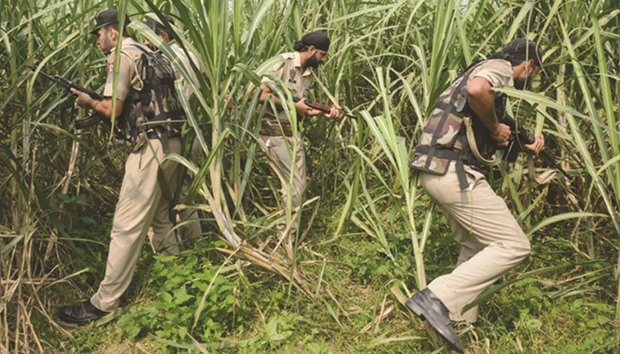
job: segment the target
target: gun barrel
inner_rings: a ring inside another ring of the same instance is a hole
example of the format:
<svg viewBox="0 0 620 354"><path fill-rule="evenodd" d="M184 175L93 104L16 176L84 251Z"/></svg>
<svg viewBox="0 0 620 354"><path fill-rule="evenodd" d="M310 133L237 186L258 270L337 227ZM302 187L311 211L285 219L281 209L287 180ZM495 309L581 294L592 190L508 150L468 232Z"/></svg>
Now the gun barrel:
<svg viewBox="0 0 620 354"><path fill-rule="evenodd" d="M549 163L556 169L560 171L568 180L570 177L566 171L562 168L556 160L553 155L552 155L547 151L543 150L540 154L542 158L546 160Z"/></svg>
<svg viewBox="0 0 620 354"><path fill-rule="evenodd" d="M62 86L66 89L74 88L79 91L83 92L87 94L92 98L98 100L103 99L103 96L76 83L61 76L57 75L51 75L39 69L39 73L44 77L50 81ZM32 71L36 71L36 66L31 64L27 65Z"/></svg>

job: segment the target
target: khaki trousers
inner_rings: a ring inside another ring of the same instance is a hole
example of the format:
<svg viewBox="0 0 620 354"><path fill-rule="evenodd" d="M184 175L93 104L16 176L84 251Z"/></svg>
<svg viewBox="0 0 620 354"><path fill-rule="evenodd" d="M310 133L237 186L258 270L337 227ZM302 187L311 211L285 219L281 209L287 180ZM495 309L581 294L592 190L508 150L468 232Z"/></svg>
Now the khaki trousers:
<svg viewBox="0 0 620 354"><path fill-rule="evenodd" d="M180 237L182 241L187 241L189 240L196 241L203 233L200 222L200 216L197 209L184 209L179 212L180 221L183 225L180 230ZM195 176L188 169L186 171L180 193L180 201L183 203L188 203L187 198L190 186ZM198 139L194 138L190 152L191 160L198 161L202 161L204 158L204 153Z"/></svg>
<svg viewBox="0 0 620 354"><path fill-rule="evenodd" d="M153 248L162 250L168 246L172 248L177 247L175 240L169 237L172 223L169 219L170 201L163 196L158 179L158 168L162 171L170 190L175 191L177 163L169 160L163 161L165 156L162 150L161 142L155 138L148 141L142 149L129 155L125 167L125 173L115 211L105 275L96 294L91 299L91 303L100 310L111 312L118 308L120 298L130 284L134 269L149 226L153 228ZM172 138L168 140L170 153L181 153L181 143L180 138Z"/></svg>
<svg viewBox="0 0 620 354"><path fill-rule="evenodd" d="M197 209L192 209L186 208L179 211L176 220L177 224L175 230L164 239L160 239L160 235L154 235L153 228L149 228L147 235L153 248L153 252L159 252L166 255L177 255L180 251L180 244L191 242L195 242L202 234L202 230L200 222L200 217ZM191 183L194 177L193 173L186 169L180 191L178 203L187 204L187 197ZM195 138L190 152L191 158L195 161L200 161L202 152L200 145ZM175 193L177 190L171 190L171 193Z"/></svg>
<svg viewBox="0 0 620 354"><path fill-rule="evenodd" d="M270 166L279 178L281 185L280 191L282 196L282 209L287 211L288 200L290 197L290 208L291 220L286 220L286 214L278 223L278 229L281 233L288 229L290 235L295 233L297 222L297 211L302 203L302 196L306 186L306 165L305 152L301 135L296 137L274 136L259 135L259 144L262 150L266 153Z"/></svg>
<svg viewBox="0 0 620 354"><path fill-rule="evenodd" d="M444 304L450 312L450 318L455 321L475 322L477 318L477 306L462 314L463 308L474 300L485 289L527 256L530 251L530 242L503 200L490 187L483 174L465 166L470 187L468 190L461 190L453 162L445 176L439 176L421 172L420 179L422 186L441 208L454 235L455 240L461 245L461 252L455 269L449 274L443 275L432 281L428 287Z"/></svg>
<svg viewBox="0 0 620 354"><path fill-rule="evenodd" d="M179 237L181 241L186 241L190 240L194 241L202 235L202 230L198 210L194 209L184 209L179 211L179 217L181 224L179 229L180 237ZM186 173L185 180L181 188L180 197L180 203L187 203L186 199L191 181L193 179L193 175Z"/></svg>
<svg viewBox="0 0 620 354"><path fill-rule="evenodd" d="M195 241L202 235L202 230L199 215L197 209L183 209L178 212L176 229L170 231L170 234L162 238L161 234L157 235L154 233L153 228L149 228L147 232L147 236L149 239L154 253L161 253L165 255L178 255L180 252L180 244ZM185 181L181 188L179 203L186 203L184 196L187 196L189 186L189 182ZM187 176L184 178L193 178Z"/></svg>

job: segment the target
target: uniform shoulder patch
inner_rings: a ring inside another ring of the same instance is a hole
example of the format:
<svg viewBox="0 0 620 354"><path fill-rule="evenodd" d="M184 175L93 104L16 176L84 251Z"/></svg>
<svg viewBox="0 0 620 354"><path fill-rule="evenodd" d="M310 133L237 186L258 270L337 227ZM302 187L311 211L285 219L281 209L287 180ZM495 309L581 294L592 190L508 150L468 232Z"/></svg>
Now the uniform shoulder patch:
<svg viewBox="0 0 620 354"><path fill-rule="evenodd" d="M294 53L284 53L283 55L282 53L282 58L286 60L294 59L295 55Z"/></svg>

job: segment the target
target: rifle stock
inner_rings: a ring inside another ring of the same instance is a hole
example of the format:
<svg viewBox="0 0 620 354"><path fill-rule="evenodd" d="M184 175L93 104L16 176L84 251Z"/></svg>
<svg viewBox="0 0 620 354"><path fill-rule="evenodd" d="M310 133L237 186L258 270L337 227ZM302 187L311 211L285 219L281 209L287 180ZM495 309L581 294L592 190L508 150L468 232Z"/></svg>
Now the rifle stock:
<svg viewBox="0 0 620 354"><path fill-rule="evenodd" d="M327 105L316 102L314 102L309 99L305 99L304 102L307 106L320 111L323 113L328 114L331 112L332 106ZM339 108L335 108L339 111L346 117L353 119L356 119L356 117L352 115L345 113L344 109ZM301 98L294 97L293 100L294 102L298 102Z"/></svg>

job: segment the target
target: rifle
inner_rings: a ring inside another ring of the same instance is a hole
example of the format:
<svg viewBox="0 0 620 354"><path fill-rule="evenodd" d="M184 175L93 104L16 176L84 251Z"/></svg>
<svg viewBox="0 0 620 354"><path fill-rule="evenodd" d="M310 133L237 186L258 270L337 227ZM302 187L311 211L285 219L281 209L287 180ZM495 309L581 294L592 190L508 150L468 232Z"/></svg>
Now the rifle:
<svg viewBox="0 0 620 354"><path fill-rule="evenodd" d="M506 114L500 116L499 122L508 125L512 131L512 135L507 148L504 153L503 160L510 162L515 162L517 155L522 149L522 145L528 145L535 142L535 137L529 132L522 127L518 127L514 119ZM540 152L540 156L563 174L566 178L570 178L567 172L563 170L554 157L548 151L544 150Z"/></svg>
<svg viewBox="0 0 620 354"><path fill-rule="evenodd" d="M58 75L51 75L39 69L39 74L40 74L49 81L50 81L65 88L65 92L64 97L71 93L70 89L72 88L85 93L95 100L102 100L103 96L78 84L75 82ZM95 125L100 121L106 121L105 119L101 119L96 113L90 116L82 119L77 119L74 121L76 129L81 130ZM36 65L27 65L31 70L36 72L37 69ZM75 100L75 96L71 95L68 99L71 104Z"/></svg>
<svg viewBox="0 0 620 354"><path fill-rule="evenodd" d="M62 86L69 92L72 87L79 91L83 92L87 94L92 98L98 100L102 100L103 96L76 83L61 76L57 75L51 75L39 69L39 73L48 80ZM27 65L32 71L36 71L36 65Z"/></svg>
<svg viewBox="0 0 620 354"><path fill-rule="evenodd" d="M309 99L305 98L304 103L305 104L311 108L314 109L321 111L322 113L329 114L332 108L332 106L326 105L320 103L314 102ZM344 109L339 108L335 108L345 116L345 117L353 119L356 119L356 117L352 115L345 113ZM301 98L294 97L292 101L297 102L301 100Z"/></svg>
<svg viewBox="0 0 620 354"><path fill-rule="evenodd" d="M63 113L69 103L72 107L75 97L70 90L72 88L84 92L94 99L100 100L104 97L95 92L87 89L80 85L72 81L58 75L52 75L48 74L43 71L39 71L40 74L48 80L65 88L64 97L70 94L72 95L68 98L69 102L64 104ZM76 165L79 152L79 140L74 140L72 146L68 169L61 183L65 183L62 190L63 194L67 194L72 177L77 169ZM83 119L75 119L74 121L76 137L77 135L79 137L83 129L87 128L96 124L101 120L106 121L105 119L101 119L98 114L94 114ZM31 70L36 72L36 65L27 65ZM72 114L76 111L73 107Z"/></svg>

